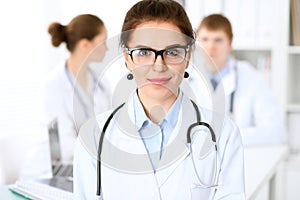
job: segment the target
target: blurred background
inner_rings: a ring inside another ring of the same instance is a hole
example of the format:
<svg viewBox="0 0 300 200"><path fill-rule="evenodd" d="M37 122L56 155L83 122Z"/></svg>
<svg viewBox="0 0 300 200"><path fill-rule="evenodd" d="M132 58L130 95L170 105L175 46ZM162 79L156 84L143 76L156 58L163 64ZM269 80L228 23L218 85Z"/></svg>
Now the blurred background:
<svg viewBox="0 0 300 200"><path fill-rule="evenodd" d="M120 33L122 22L127 10L138 1L134 0L31 0L24 1L18 0L0 1L0 23L1 27L0 36L0 118L0 166L4 172L0 173L0 184L12 183L17 179L19 171L18 167L24 160L13 159L22 155L22 159L26 159L26 152L34 142L42 140L44 129L40 124L39 108L41 103L38 94L44 77L55 65L66 58L68 54L63 44L57 49L52 46L47 29L49 24L55 20L66 25L75 15L87 13L95 14L103 20L108 30L108 39ZM240 59L248 60L261 71L270 85L280 105L289 133L289 145L290 153L288 161L285 167L287 177L283 187L286 187L286 199L295 199L299 197L295 188L300 179L300 157L298 153L300 149L300 135L299 131L300 117L300 50L299 35L300 23L296 19L300 18L300 7L292 6L292 0L182 0L179 2L184 5L195 29L203 17L212 13L222 13L229 18L233 26L234 38L233 44L235 56ZM4 164L9 159L13 160L10 170L6 170Z"/></svg>

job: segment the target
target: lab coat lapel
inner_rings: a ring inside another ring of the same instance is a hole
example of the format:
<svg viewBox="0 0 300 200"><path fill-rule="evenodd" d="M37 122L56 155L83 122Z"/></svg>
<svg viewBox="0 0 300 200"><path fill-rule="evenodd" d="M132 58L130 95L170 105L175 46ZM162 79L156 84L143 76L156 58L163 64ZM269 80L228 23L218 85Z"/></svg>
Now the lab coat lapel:
<svg viewBox="0 0 300 200"><path fill-rule="evenodd" d="M118 170L123 171L130 173L152 173L153 171L151 163L148 156L147 151L141 138L135 127L133 115L130 111L132 110L132 101L129 101L125 103L124 107L119 110L111 122L111 126L107 132L109 133L108 138L109 140L105 148L105 152L109 152L105 158L112 166L121 166ZM113 129L115 131L109 131Z"/></svg>
<svg viewBox="0 0 300 200"><path fill-rule="evenodd" d="M236 72L235 68L236 62L232 57L229 62L230 68L229 74L222 78L222 82L224 90L225 97L226 96L227 96L234 92L237 86L236 85L237 79L236 81L237 75L236 77Z"/></svg>
<svg viewBox="0 0 300 200"><path fill-rule="evenodd" d="M190 100L184 94L182 102L183 101L178 121L176 127L171 136L168 142L168 144L162 155L162 157L157 170L156 175L159 185L162 185L175 170L188 156L190 152L187 146L187 130L190 125L191 124L196 122L196 115L195 110Z"/></svg>

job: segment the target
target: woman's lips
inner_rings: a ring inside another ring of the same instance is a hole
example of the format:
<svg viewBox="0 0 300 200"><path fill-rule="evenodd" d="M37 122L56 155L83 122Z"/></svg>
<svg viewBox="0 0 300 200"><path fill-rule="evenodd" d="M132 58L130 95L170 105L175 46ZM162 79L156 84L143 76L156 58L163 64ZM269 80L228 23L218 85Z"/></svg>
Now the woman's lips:
<svg viewBox="0 0 300 200"><path fill-rule="evenodd" d="M149 78L148 81L153 84L156 85L163 85L167 84L167 82L172 78Z"/></svg>

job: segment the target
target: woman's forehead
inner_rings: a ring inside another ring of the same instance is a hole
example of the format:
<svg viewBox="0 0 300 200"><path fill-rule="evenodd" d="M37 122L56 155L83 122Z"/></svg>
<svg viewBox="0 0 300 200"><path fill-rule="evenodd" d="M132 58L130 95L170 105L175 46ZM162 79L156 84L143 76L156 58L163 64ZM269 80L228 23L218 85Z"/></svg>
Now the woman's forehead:
<svg viewBox="0 0 300 200"><path fill-rule="evenodd" d="M133 47L141 46L145 46L160 49L176 44L179 45L186 45L187 38L188 37L181 33L181 32L179 28L171 23L165 22L148 22L137 26L131 33L130 36L128 43L128 46Z"/></svg>

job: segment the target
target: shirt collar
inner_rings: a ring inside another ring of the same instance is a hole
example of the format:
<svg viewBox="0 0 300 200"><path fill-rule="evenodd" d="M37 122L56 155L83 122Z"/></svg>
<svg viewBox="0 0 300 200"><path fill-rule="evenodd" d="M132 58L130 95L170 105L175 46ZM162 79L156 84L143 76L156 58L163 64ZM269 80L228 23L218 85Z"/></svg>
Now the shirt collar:
<svg viewBox="0 0 300 200"><path fill-rule="evenodd" d="M219 71L219 74L221 78L225 77L230 71L230 66L229 62L230 64L229 60L228 60L225 65L222 69L222 70Z"/></svg>
<svg viewBox="0 0 300 200"><path fill-rule="evenodd" d="M166 116L164 119L169 123L170 123L172 127L175 127L177 123L179 113L180 109L180 107L182 100L182 96L183 96L181 91L179 91L178 96L175 102L174 103L171 107Z"/></svg>
<svg viewBox="0 0 300 200"><path fill-rule="evenodd" d="M212 78L219 82L221 78L222 80L230 71L230 59L228 59L225 65L221 70L214 74L211 74L211 78Z"/></svg>

